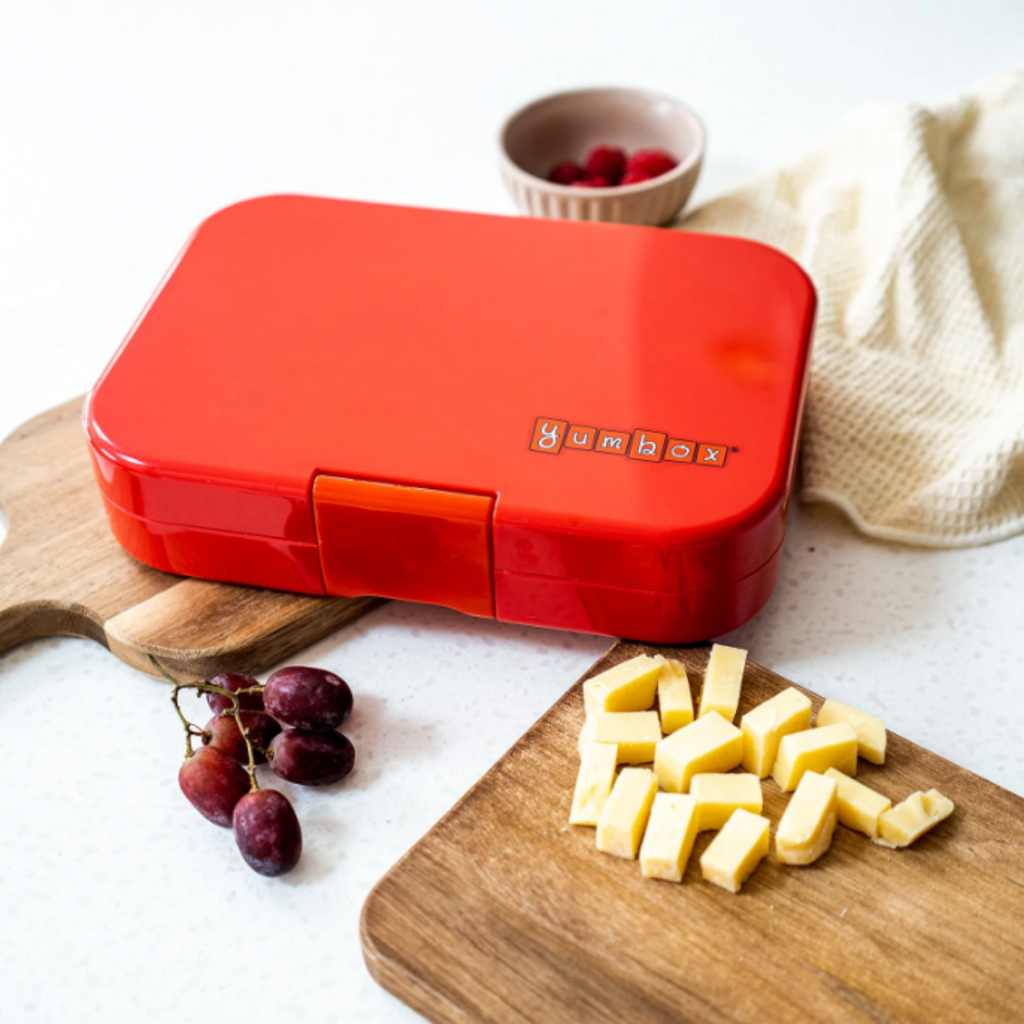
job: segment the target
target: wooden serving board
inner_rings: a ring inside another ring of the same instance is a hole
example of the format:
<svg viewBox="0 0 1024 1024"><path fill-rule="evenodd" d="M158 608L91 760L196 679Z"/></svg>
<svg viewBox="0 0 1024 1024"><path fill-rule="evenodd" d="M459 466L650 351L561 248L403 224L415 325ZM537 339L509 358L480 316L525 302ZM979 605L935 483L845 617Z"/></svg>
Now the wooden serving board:
<svg viewBox="0 0 1024 1024"><path fill-rule="evenodd" d="M60 406L24 424L0 445L0 504L9 528L0 550L0 652L30 639L57 634L84 636L108 646L122 661L153 675L150 653L172 673L183 678L208 678L224 670L260 672L365 613L381 602L374 598L341 599L317 597L175 577L147 567L124 552L111 533L95 481L81 423L81 397Z"/></svg>
<svg viewBox="0 0 1024 1024"><path fill-rule="evenodd" d="M597 853L592 829L566 825L578 763L575 740L584 717L581 679L379 883L363 906L362 937L366 963L377 981L431 1021L453 1024L621 1024L731 1022L735 1024L1005 1022L1024 1018L1024 800L891 733L886 766L862 764L861 778L897 802L917 789L938 788L957 804L953 816L906 851L887 850L840 826L830 851L812 867L782 867L771 852L737 896L702 881L698 861L714 833L700 834L682 884L646 880L636 863ZM668 649L620 643L592 668L588 677L642 651L678 657L688 666L696 698L709 648ZM740 713L790 685L786 679L748 662ZM775 827L787 800L770 779L764 784L765 812Z"/></svg>

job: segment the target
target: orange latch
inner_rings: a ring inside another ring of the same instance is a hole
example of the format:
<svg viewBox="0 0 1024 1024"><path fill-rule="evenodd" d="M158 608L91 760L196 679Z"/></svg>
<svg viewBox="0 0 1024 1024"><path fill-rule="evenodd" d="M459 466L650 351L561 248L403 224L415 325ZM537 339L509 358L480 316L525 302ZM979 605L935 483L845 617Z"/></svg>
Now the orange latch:
<svg viewBox="0 0 1024 1024"><path fill-rule="evenodd" d="M491 523L495 499L490 496L320 475L313 486L313 503L326 593L335 596L370 595L442 605L477 616L494 617Z"/></svg>

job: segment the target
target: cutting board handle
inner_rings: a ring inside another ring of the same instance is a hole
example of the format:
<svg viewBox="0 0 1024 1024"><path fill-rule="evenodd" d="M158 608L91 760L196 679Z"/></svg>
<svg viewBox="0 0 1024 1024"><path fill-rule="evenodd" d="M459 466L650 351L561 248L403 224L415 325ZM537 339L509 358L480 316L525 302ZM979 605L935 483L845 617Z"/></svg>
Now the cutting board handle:
<svg viewBox="0 0 1024 1024"><path fill-rule="evenodd" d="M176 678L208 678L223 671L261 672L380 604L376 598L324 598L182 578L156 571L130 557L112 536L94 477L82 428L80 397L23 424L0 445L0 500L8 532L0 548L0 652L33 638L60 634L86 637L104 644L123 661L153 676L152 655Z"/></svg>
<svg viewBox="0 0 1024 1024"><path fill-rule="evenodd" d="M174 679L208 679L226 670L255 674L276 664L383 602L377 598L323 598L184 578L171 587L109 619L105 625L106 644L123 661L151 675L156 674L149 657L154 657Z"/></svg>

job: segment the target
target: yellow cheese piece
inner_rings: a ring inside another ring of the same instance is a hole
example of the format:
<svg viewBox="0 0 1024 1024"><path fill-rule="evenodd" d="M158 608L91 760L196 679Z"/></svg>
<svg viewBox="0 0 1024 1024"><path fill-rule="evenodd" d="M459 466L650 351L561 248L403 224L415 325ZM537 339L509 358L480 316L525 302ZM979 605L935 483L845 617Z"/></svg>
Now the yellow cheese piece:
<svg viewBox="0 0 1024 1024"><path fill-rule="evenodd" d="M846 722L782 736L771 775L783 791L794 790L807 770L823 773L830 767L835 767L847 775L856 776L857 756L857 736L852 726Z"/></svg>
<svg viewBox="0 0 1024 1024"><path fill-rule="evenodd" d="M857 736L857 753L866 761L879 765L886 764L886 724L882 720L829 697L822 705L817 718L817 725L834 725L838 722L849 722Z"/></svg>
<svg viewBox="0 0 1024 1024"><path fill-rule="evenodd" d="M641 870L645 877L676 882L681 881L694 845L697 832L697 800L691 795L661 793L656 794L640 851Z"/></svg>
<svg viewBox="0 0 1024 1024"><path fill-rule="evenodd" d="M661 668L657 686L662 732L667 736L695 720L690 687L685 666L675 659L668 659Z"/></svg>
<svg viewBox="0 0 1024 1024"><path fill-rule="evenodd" d="M834 768L829 768L825 773L826 777L834 779L837 785L838 820L843 826L859 831L872 838L877 837L880 816L891 807L891 801L882 795Z"/></svg>
<svg viewBox="0 0 1024 1024"><path fill-rule="evenodd" d="M881 815L879 821L879 833L875 841L891 848L907 847L936 825L950 816L955 804L934 788L926 792L917 791L901 803Z"/></svg>
<svg viewBox="0 0 1024 1024"><path fill-rule="evenodd" d="M592 743L583 751L569 819L570 824L594 826L609 796L616 778L617 748L614 744Z"/></svg>
<svg viewBox="0 0 1024 1024"><path fill-rule="evenodd" d="M713 711L718 712L726 721L731 723L735 716L739 703L743 673L747 654L745 650L714 644L708 661L701 693L698 717L702 717Z"/></svg>
<svg viewBox="0 0 1024 1024"><path fill-rule="evenodd" d="M623 662L588 680L583 685L585 711L588 716L596 712L623 712L646 711L653 706L659 675L665 660L660 655L656 658L646 655L638 656Z"/></svg>
<svg viewBox="0 0 1024 1024"><path fill-rule="evenodd" d="M882 720L830 698L825 701L818 713L816 723L820 727L845 722L851 725L857 734L859 756L875 764L884 764L886 748L886 729Z"/></svg>
<svg viewBox="0 0 1024 1024"><path fill-rule="evenodd" d="M668 792L687 793L692 776L700 773L725 772L738 766L742 759L742 732L715 711L674 732L656 745L654 765L661 787Z"/></svg>
<svg viewBox="0 0 1024 1024"><path fill-rule="evenodd" d="M821 857L830 847L837 820L838 806L836 781L814 771L806 771L803 776L778 825L776 836L776 852L780 862L792 865L808 865Z"/></svg>
<svg viewBox="0 0 1024 1024"><path fill-rule="evenodd" d="M626 768L621 771L598 819L596 835L597 850L621 857L635 859L658 787L654 771L642 768Z"/></svg>
<svg viewBox="0 0 1024 1024"><path fill-rule="evenodd" d="M779 743L783 736L808 729L810 724L812 706L809 698L793 687L789 687L745 714L740 722L744 738L743 768L763 779L770 775L777 754Z"/></svg>
<svg viewBox="0 0 1024 1024"><path fill-rule="evenodd" d="M698 809L698 831L717 830L722 828L735 810L740 808L759 815L764 807L760 781L755 775L748 773L728 774L706 773L696 775L692 778L689 793L697 799Z"/></svg>
<svg viewBox="0 0 1024 1024"><path fill-rule="evenodd" d="M706 880L735 894L767 853L769 848L769 822L767 818L739 808L732 815L701 857L700 862L703 876Z"/></svg>
<svg viewBox="0 0 1024 1024"><path fill-rule="evenodd" d="M579 749L581 757L588 746L594 743L616 744L618 763L639 764L653 761L656 745L662 737L658 713L654 711L617 713L597 712L587 718L579 736Z"/></svg>

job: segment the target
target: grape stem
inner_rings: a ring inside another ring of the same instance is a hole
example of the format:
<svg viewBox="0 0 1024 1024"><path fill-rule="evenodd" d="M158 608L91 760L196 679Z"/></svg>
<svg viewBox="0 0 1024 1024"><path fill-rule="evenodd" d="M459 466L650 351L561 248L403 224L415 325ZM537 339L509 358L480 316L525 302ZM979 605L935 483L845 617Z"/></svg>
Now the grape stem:
<svg viewBox="0 0 1024 1024"><path fill-rule="evenodd" d="M229 698L232 707L219 713L223 716L234 717L246 745L248 764L247 769L250 779L250 792L258 791L260 787L257 782L254 744L241 717L240 694L263 693L263 685L247 688L234 692L206 680L191 682L185 682L172 677L151 653L148 658L159 674L173 686L170 698L185 732L186 760L194 756L192 741L194 736L204 737L206 732L187 719L180 707L179 694L181 690L192 690L198 693L216 694ZM267 753L261 749L261 753Z"/></svg>

